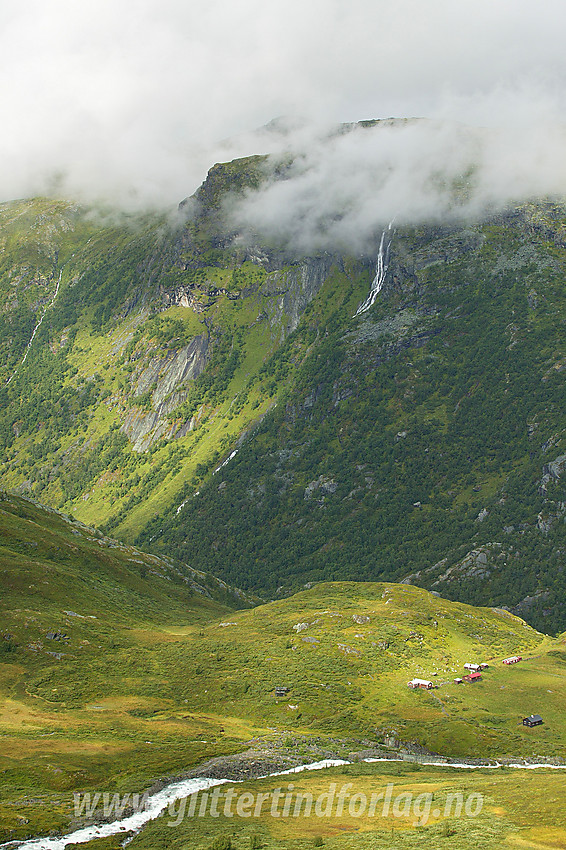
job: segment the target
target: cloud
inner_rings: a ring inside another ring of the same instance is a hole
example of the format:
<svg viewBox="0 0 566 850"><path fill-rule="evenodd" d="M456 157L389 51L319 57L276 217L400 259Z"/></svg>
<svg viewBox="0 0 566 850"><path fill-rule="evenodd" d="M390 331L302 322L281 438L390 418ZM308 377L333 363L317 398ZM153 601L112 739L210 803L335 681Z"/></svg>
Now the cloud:
<svg viewBox="0 0 566 850"><path fill-rule="evenodd" d="M322 136L292 149L293 161L282 179L266 181L260 189L231 204L229 210L235 228L253 238L261 235L302 252L340 248L357 252L373 251L379 242L379 234L390 221L403 225L456 220L475 220L498 211L515 202L533 198L566 196L566 128L549 115L547 122L520 121L518 116L505 126L475 128L454 121L438 120L383 121L372 127L356 125L347 132Z"/></svg>
<svg viewBox="0 0 566 850"><path fill-rule="evenodd" d="M509 153L506 143L514 128L528 131L529 116L549 126L555 144L561 143L559 129L564 111L566 56L561 39L566 13L560 0L542 2L467 0L349 0L288 0L192 3L181 0L117 0L83 4L68 0L23 0L0 9L0 197L5 199L55 191L83 199L106 198L126 206L172 205L198 187L213 161L286 147L290 140L251 131L279 115L303 118L302 130L293 143L300 148L307 137L321 138L320 128L341 121L414 115L431 117L441 154L449 157L450 169L460 167L460 153L448 148L458 136L454 121L502 128L504 159ZM387 190L405 195L415 169L412 131L398 137L409 158ZM357 140L357 154L378 165L386 155ZM427 161L434 162L434 133L422 131ZM414 208L425 207L423 175L417 175ZM516 157L517 169L532 155L526 149ZM337 166L356 179L352 161ZM547 155L532 133L526 139ZM485 175L498 168L487 157ZM342 189L336 186L327 190L339 200Z"/></svg>

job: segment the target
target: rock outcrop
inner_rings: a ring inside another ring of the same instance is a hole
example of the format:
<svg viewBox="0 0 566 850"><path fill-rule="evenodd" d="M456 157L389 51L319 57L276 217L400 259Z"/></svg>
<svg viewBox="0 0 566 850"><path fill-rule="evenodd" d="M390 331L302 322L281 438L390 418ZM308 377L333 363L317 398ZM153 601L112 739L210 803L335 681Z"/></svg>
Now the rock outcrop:
<svg viewBox="0 0 566 850"><path fill-rule="evenodd" d="M281 270L270 273L266 282L262 287L259 294L263 296L273 296L265 309L272 328L279 329L280 342L290 333L295 330L305 309L317 294L328 276L335 260L329 253L318 257L307 258L301 262Z"/></svg>
<svg viewBox="0 0 566 850"><path fill-rule="evenodd" d="M145 451L157 440L163 437L170 439L188 433L195 425L194 417L188 422L170 422L167 417L186 398L186 391L181 388L188 380L194 380L203 372L206 365L209 342L207 336L201 335L194 338L189 345L176 351L168 351L159 357L152 358L138 378L134 394L139 397L151 390L151 401L152 409L148 411L135 407L127 414L121 429L131 441L136 451Z"/></svg>

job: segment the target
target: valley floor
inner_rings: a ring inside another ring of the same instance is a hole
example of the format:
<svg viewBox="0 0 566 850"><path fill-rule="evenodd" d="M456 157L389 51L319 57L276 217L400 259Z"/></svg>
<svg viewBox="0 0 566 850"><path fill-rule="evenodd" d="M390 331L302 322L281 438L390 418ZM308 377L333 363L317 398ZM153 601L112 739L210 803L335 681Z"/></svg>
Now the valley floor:
<svg viewBox="0 0 566 850"><path fill-rule="evenodd" d="M329 761L331 741L275 738L255 741L246 753L212 760L185 775L189 777L207 776L211 779L185 781L182 787L194 786L190 798L178 794L162 804L163 812L139 831L127 810L121 821L69 837L79 841L97 833L101 836L77 845L55 839L14 845L26 850L61 850L62 846L99 850L119 850L126 836L130 847L151 850L210 850L252 848L305 850L322 844L332 848L414 848L426 840L451 848L481 848L522 847L544 850L563 847L566 834L557 816L566 802L566 790L562 770L540 767L534 771L525 767L476 765L474 770L431 762L426 755L392 758L379 749L351 752L347 747L359 742L333 742L336 761ZM300 752L308 767L288 768ZM328 759L313 764L312 759L322 754Z"/></svg>

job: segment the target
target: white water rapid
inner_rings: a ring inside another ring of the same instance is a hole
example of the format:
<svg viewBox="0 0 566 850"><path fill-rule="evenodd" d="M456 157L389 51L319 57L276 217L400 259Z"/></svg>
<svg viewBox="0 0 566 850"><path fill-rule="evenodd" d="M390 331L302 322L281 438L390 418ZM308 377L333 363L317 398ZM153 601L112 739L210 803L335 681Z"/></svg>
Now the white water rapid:
<svg viewBox="0 0 566 850"><path fill-rule="evenodd" d="M389 253L392 240L392 236L391 232L394 222L394 218L382 233L380 243L374 278L371 285L370 291L366 299L361 303L354 316L360 315L370 309L382 288L384 283L389 261Z"/></svg>
<svg viewBox="0 0 566 850"><path fill-rule="evenodd" d="M235 784L241 780L217 779L202 777L173 783L148 798L146 806L143 810L125 818L108 823L83 828L63 837L34 839L20 843L16 841L0 845L0 850L10 848L14 850L63 850L70 843L84 843L94 839L127 832L139 832L145 824L154 819L172 803L190 795L223 784ZM353 763L340 759L328 759L268 774L266 778L282 776L309 770L316 770L347 765ZM430 761L418 760L419 764L460 770L479 769L500 769L504 764L483 764L460 762ZM566 770L566 766L541 763L510 763L504 767L523 770L546 769ZM386 762L401 763L410 759L386 758L367 758L362 761L369 763Z"/></svg>
<svg viewBox="0 0 566 850"><path fill-rule="evenodd" d="M0 848L17 848L17 850L62 850L70 843L84 843L94 839L131 831L139 832L144 825L154 819L172 803L197 792L226 783L233 784L239 780L216 779L203 777L185 780L170 785L148 798L145 809L128 817L109 823L82 828L64 837L34 839L20 843L16 842L0 845ZM341 759L329 760L299 766L285 771L269 774L269 776L276 776L299 772L305 770L314 770L349 764Z"/></svg>

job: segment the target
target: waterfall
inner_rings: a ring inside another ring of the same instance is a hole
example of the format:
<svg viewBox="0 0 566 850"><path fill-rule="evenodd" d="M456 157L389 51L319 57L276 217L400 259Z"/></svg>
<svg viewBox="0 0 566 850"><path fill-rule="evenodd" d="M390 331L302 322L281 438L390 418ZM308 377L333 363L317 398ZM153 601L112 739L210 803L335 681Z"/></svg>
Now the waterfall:
<svg viewBox="0 0 566 850"><path fill-rule="evenodd" d="M384 283L389 261L389 255L392 238L391 232L394 221L394 218L382 233L380 243L374 278L371 285L370 291L366 299L361 303L354 316L360 315L368 310L374 304L377 297L382 288Z"/></svg>
<svg viewBox="0 0 566 850"><path fill-rule="evenodd" d="M25 364L27 358L35 337L49 309L52 308L57 298L61 284L63 271L66 265L68 265L75 256L77 252L73 252L69 258L61 267L53 296L50 302L45 306L43 311L33 330L31 337L27 345L22 359L13 370L12 374L6 382L5 386L9 385L16 375L21 367ZM86 242L82 250L88 246L94 237L91 236Z"/></svg>
<svg viewBox="0 0 566 850"><path fill-rule="evenodd" d="M5 386L8 386L16 375L19 370L25 363L35 337L42 323L49 308L53 306L58 294L61 282L63 269L61 269L56 285L54 294L51 300L45 307L33 330L31 337L27 345L22 359L18 365L16 366L8 380L6 381Z"/></svg>

